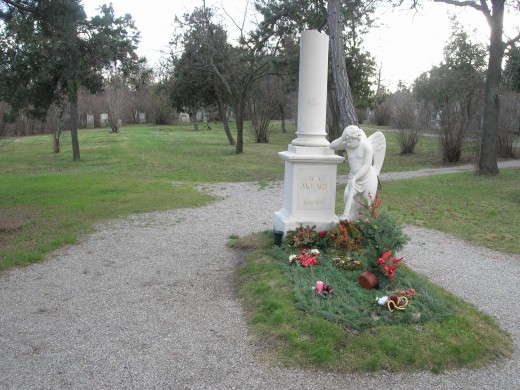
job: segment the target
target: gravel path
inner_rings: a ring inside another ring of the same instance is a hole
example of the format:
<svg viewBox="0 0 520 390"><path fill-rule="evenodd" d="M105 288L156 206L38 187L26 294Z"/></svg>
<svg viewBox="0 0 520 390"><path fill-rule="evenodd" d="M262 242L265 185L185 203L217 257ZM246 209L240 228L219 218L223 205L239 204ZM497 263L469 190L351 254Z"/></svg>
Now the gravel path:
<svg viewBox="0 0 520 390"><path fill-rule="evenodd" d="M207 207L135 215L100 225L96 232L85 237L80 244L66 247L53 253L45 262L0 274L0 388L5 389L269 389L520 389L520 317L519 302L520 256L505 255L473 246L441 233L410 226L405 229L412 239L403 253L410 265L434 281L497 318L501 326L512 334L515 345L514 358L483 369L455 371L436 375L429 373L408 374L340 375L305 370L271 367L259 361L255 354L254 340L248 331L241 306L233 291L233 273L237 260L224 244L231 233L242 235L272 228L272 216L283 204L283 187L278 182L264 189L253 183L229 183L208 186L204 189L223 198Z"/></svg>

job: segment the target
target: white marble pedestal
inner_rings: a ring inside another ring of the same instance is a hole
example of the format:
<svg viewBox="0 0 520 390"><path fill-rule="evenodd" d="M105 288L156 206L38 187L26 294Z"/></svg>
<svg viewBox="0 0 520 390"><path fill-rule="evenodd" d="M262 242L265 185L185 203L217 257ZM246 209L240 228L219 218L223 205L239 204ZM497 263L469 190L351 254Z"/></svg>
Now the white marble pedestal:
<svg viewBox="0 0 520 390"><path fill-rule="evenodd" d="M280 157L285 160L284 201L282 209L274 214L273 221L274 230L286 233L290 230L294 230L301 225L306 226L316 225L317 230L328 229L340 221L335 212L337 165L345 159L334 154L334 151L327 147L305 147L289 145L288 151L279 153Z"/></svg>
<svg viewBox="0 0 520 390"><path fill-rule="evenodd" d="M300 55L297 138L292 141L287 150L278 154L285 162L284 201L282 209L274 214L273 225L276 234L293 230L300 226L315 226L318 230L331 228L339 220L335 213L335 200L337 165L345 159L336 155L330 147L325 127L326 123L328 58L328 36L314 30L302 31L300 42Z"/></svg>

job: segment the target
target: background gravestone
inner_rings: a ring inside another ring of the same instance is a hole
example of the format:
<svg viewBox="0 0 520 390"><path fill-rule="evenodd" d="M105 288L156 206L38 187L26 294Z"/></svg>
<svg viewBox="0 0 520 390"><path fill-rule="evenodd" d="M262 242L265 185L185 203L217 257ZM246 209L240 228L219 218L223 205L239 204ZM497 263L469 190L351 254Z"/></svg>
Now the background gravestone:
<svg viewBox="0 0 520 390"><path fill-rule="evenodd" d="M86 127L89 128L94 128L95 126L95 121L94 114L90 112L88 112L86 116Z"/></svg>
<svg viewBox="0 0 520 390"><path fill-rule="evenodd" d="M105 127L108 125L108 113L101 113L100 116L100 126Z"/></svg>

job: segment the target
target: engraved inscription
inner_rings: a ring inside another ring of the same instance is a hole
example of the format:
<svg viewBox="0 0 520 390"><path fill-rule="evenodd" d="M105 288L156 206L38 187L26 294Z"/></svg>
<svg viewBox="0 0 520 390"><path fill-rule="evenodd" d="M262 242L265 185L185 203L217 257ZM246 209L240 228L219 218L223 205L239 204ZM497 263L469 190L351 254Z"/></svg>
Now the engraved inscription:
<svg viewBox="0 0 520 390"><path fill-rule="evenodd" d="M306 190L327 190L328 188L328 184L324 178L320 176L314 177L316 176L308 176L308 181L303 183L302 184L301 189Z"/></svg>
<svg viewBox="0 0 520 390"><path fill-rule="evenodd" d="M304 200L304 205L307 206L324 206L325 204L325 200Z"/></svg>
<svg viewBox="0 0 520 390"><path fill-rule="evenodd" d="M324 175L306 173L308 174L302 176L301 182L299 186L299 190L300 208L308 210L326 210L329 206L330 185L328 176Z"/></svg>

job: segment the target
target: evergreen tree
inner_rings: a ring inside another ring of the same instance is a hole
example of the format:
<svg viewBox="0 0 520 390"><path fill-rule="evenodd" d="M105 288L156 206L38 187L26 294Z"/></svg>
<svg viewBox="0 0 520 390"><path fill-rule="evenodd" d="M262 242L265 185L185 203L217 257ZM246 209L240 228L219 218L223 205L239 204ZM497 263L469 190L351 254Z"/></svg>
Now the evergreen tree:
<svg viewBox="0 0 520 390"><path fill-rule="evenodd" d="M310 29L315 29L329 34L332 76L335 81L330 84L335 93L331 98L329 106L333 115L333 123L338 123L338 129L329 129L331 139L340 135L344 126L358 122L355 106L367 106L371 96L371 79L375 74L375 66L374 61L370 54L362 49L362 36L372 24L372 16L379 0L360 1L356 0L255 0L255 8L264 16L255 34L265 40L272 40L283 46L287 42L298 41L301 30ZM287 51L288 55L295 55L295 51ZM287 57L287 63L295 62ZM297 66L291 69L297 73ZM286 79L291 81L291 76Z"/></svg>
<svg viewBox="0 0 520 390"><path fill-rule="evenodd" d="M63 105L68 102L71 120L70 124L73 155L75 161L80 159L77 107L80 88L84 87L93 93L101 91L103 85L105 69L117 67L124 73L130 71L137 61L137 57L134 51L139 39L139 34L135 28L131 16L116 17L112 6L105 5L100 8L101 14L88 20L83 8L78 0L28 0L22 1L0 0L0 21L1 52L0 65L0 99L11 104L11 111L6 120L13 120L23 108L32 117L44 120L51 104Z"/></svg>
<svg viewBox="0 0 520 390"><path fill-rule="evenodd" d="M502 76L502 63L506 48L512 46L520 41L520 33L508 40L504 40L504 16L509 12L512 16L517 15L520 8L520 0L433 0L435 1L460 7L471 8L479 12L485 17L490 29L488 52L489 53L486 73L482 125L482 139L477 173L484 175L495 175L499 173L498 166L498 123L500 111L500 88ZM418 7L422 0L412 0L411 7ZM403 3L407 0L399 0L398 3ZM511 19L517 21L518 17Z"/></svg>
<svg viewBox="0 0 520 390"><path fill-rule="evenodd" d="M512 45L507 54L507 59L506 66L504 70L504 82L506 87L516 92L520 92L520 46L516 45Z"/></svg>

